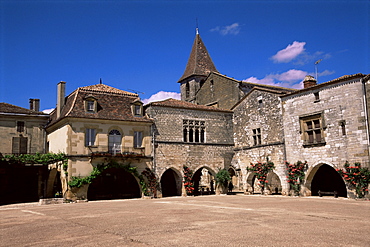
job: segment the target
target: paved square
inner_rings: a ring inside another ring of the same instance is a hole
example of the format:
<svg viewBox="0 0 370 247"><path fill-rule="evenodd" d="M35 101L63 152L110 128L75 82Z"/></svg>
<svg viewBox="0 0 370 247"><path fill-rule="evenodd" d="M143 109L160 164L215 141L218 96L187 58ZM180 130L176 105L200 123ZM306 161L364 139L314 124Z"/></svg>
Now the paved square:
<svg viewBox="0 0 370 247"><path fill-rule="evenodd" d="M314 197L296 198L277 196L261 196L229 195L227 196L178 197L147 200L141 199L105 201L94 201L86 203L79 203L48 205L25 204L0 206L0 246L370 246L370 202L328 197L318 198Z"/></svg>

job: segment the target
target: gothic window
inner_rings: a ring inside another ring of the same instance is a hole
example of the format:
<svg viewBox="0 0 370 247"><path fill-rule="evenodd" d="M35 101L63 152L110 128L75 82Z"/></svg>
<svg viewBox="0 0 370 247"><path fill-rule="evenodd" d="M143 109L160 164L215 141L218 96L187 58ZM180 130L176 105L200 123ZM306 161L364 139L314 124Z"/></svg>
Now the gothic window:
<svg viewBox="0 0 370 247"><path fill-rule="evenodd" d="M121 142L122 138L121 133L117 130L114 129L109 132L108 141L108 145L109 153L114 153L112 154L120 153L121 151Z"/></svg>
<svg viewBox="0 0 370 247"><path fill-rule="evenodd" d="M143 132L137 131L135 131L134 134L134 146L135 148L139 148L143 146L142 145Z"/></svg>
<svg viewBox="0 0 370 247"><path fill-rule="evenodd" d="M183 120L183 141L186 142L204 143L205 141L205 121L191 120Z"/></svg>
<svg viewBox="0 0 370 247"><path fill-rule="evenodd" d="M300 122L301 120L301 131L303 136L302 137L304 142L304 146L320 145L325 144L324 135L324 124L322 114L320 113L321 114L317 114L305 117L301 117Z"/></svg>
<svg viewBox="0 0 370 247"><path fill-rule="evenodd" d="M95 145L96 131L95 129L86 129L85 136L85 146L93 146Z"/></svg>
<svg viewBox="0 0 370 247"><path fill-rule="evenodd" d="M253 144L254 146L261 145L261 129L259 128L254 129L252 130L253 134Z"/></svg>

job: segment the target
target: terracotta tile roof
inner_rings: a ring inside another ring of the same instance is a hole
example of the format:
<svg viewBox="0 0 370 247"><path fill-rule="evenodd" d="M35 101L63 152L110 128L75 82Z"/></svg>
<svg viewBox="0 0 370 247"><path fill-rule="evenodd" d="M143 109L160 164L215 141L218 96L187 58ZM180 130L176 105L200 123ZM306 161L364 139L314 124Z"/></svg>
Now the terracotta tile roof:
<svg viewBox="0 0 370 247"><path fill-rule="evenodd" d="M313 89L318 89L326 86L329 85L337 83L354 79L359 78L364 78L366 81L367 75L360 73L356 73L358 74L349 75L345 75L337 78L330 81L325 82L306 88L301 89L290 93L279 97L291 96L289 95L300 94L298 93L309 91Z"/></svg>
<svg viewBox="0 0 370 247"><path fill-rule="evenodd" d="M211 72L217 72L217 70L204 44L199 34L196 34L196 35L192 48L186 67L184 73L181 77L178 82L180 82L188 77L192 76L193 75L199 75L206 76Z"/></svg>
<svg viewBox="0 0 370 247"><path fill-rule="evenodd" d="M10 113L19 114L33 115L48 116L48 114L41 112L39 112L31 110L17 106L11 104L5 103L0 103L0 113L7 113L12 114Z"/></svg>
<svg viewBox="0 0 370 247"><path fill-rule="evenodd" d="M79 88L80 91L92 92L99 93L105 93L125 95L132 96L138 96L137 94L121 90L104 84L98 84L94 85L82 87Z"/></svg>
<svg viewBox="0 0 370 247"><path fill-rule="evenodd" d="M233 112L229 110L212 107L211 106L199 105L184 101L170 98L171 99L168 99L161 101L149 103L146 107L155 106L170 107L174 108L193 109L198 110L211 111L228 112L232 113Z"/></svg>
<svg viewBox="0 0 370 247"><path fill-rule="evenodd" d="M140 99L137 94L132 93L121 90L102 84L98 84L90 86L81 87L72 92L66 99L65 104L62 109L60 118L56 120L56 110L50 113L51 119L49 127L61 119L68 117L94 119L117 120L125 121L144 122L153 122L146 117L136 116L133 115L131 109L131 104ZM93 97L97 103L97 112L93 113L85 111L85 99L88 97Z"/></svg>

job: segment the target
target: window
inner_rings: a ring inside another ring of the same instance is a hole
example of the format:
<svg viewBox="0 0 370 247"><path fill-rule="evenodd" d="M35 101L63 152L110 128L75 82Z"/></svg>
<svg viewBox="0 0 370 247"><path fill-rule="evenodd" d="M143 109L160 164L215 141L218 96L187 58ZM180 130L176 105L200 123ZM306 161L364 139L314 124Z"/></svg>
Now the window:
<svg viewBox="0 0 370 247"><path fill-rule="evenodd" d="M24 132L24 128L25 124L24 121L17 121L17 132Z"/></svg>
<svg viewBox="0 0 370 247"><path fill-rule="evenodd" d="M138 148L142 147L142 143L143 133L138 131L135 131L134 134L134 147L136 148Z"/></svg>
<svg viewBox="0 0 370 247"><path fill-rule="evenodd" d="M93 113L97 112L97 109L98 107L96 98L92 95L89 95L84 98L85 111L89 113Z"/></svg>
<svg viewBox="0 0 370 247"><path fill-rule="evenodd" d="M95 145L96 131L95 129L86 129L85 136L85 146L93 146Z"/></svg>
<svg viewBox="0 0 370 247"><path fill-rule="evenodd" d="M186 142L204 143L205 141L205 121L191 120L183 120L183 141Z"/></svg>
<svg viewBox="0 0 370 247"><path fill-rule="evenodd" d="M114 129L109 132L108 141L108 145L109 153L117 154L115 153L121 153L121 142L122 138L121 133L117 130Z"/></svg>
<svg viewBox="0 0 370 247"><path fill-rule="evenodd" d="M347 121L343 120L339 122L339 126L341 127L341 131L343 136L346 135L346 122Z"/></svg>
<svg viewBox="0 0 370 247"><path fill-rule="evenodd" d="M20 136L18 137L13 137L12 140L12 153L15 154L27 154L27 150L28 138L26 137Z"/></svg>
<svg viewBox="0 0 370 247"><path fill-rule="evenodd" d="M322 114L315 114L315 115L304 117L300 119L301 121L301 125L304 143L304 145L309 146L316 145L325 144L324 135L324 127L323 121Z"/></svg>
<svg viewBox="0 0 370 247"><path fill-rule="evenodd" d="M135 105L134 107L134 111L136 116L140 116L141 114L141 105Z"/></svg>
<svg viewBox="0 0 370 247"><path fill-rule="evenodd" d="M253 134L253 144L254 146L261 145L261 132L260 128L257 128L252 130Z"/></svg>
<svg viewBox="0 0 370 247"><path fill-rule="evenodd" d="M315 92L317 93L314 93L315 99L314 103L315 101L315 103L320 101L320 99L319 92Z"/></svg>
<svg viewBox="0 0 370 247"><path fill-rule="evenodd" d="M186 94L186 98L189 98L190 94L190 86L188 82L186 82L185 89Z"/></svg>

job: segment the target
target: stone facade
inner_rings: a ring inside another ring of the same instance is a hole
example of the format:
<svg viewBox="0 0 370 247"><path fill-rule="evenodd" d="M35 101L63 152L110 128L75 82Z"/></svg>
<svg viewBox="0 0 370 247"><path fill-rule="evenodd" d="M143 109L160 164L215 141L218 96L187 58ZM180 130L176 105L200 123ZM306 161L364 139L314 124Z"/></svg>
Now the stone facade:
<svg viewBox="0 0 370 247"><path fill-rule="evenodd" d="M358 162L365 166L369 166L369 145L368 122L367 116L365 87L362 74L356 75L343 77L329 82L310 87L288 95L282 96L284 134L286 147L286 159L291 162L303 161L307 161L309 166L306 175L306 182L304 190L304 194L309 195L317 193L311 191L311 184L316 172L323 164L335 168L342 168L347 160L352 164Z"/></svg>
<svg viewBox="0 0 370 247"><path fill-rule="evenodd" d="M233 153L233 134L232 111L219 110L212 107L200 106L171 99L166 101L150 103L145 110L149 117L153 119L155 126L155 135L153 140L155 147L154 153L155 161L155 170L161 180L164 174L168 169L172 169L177 174L176 179L177 188L181 188L181 183L183 176L182 170L184 164L195 172L199 172L205 167L213 177L219 169L227 168L230 166ZM197 139L196 137L190 138L188 134L184 134L184 129L189 127L194 129L193 135L201 134L195 129L199 128L204 130L204 137ZM180 194L179 189L176 193Z"/></svg>
<svg viewBox="0 0 370 247"><path fill-rule="evenodd" d="M75 177L85 177L90 175L94 168L101 164L114 164L129 165L136 168L140 174L145 168L152 168L152 158L151 129L152 121L146 118L143 113L142 104L137 95L113 88L103 84L79 88L66 97L65 101L58 100L65 103L62 107L57 107L55 111L51 113L51 121L47 127L49 152L55 153L64 152L68 157L68 168L64 170L58 169L61 174L62 192L66 198L75 200L88 198L90 186L85 186L70 189L66 184ZM120 183L119 179L126 179L113 172L103 175L102 182L113 184ZM93 195L96 199L103 198L110 198L110 192L102 192L95 188L98 194ZM137 187L141 191L138 182L134 182L131 186ZM65 92L62 87L58 92ZM125 193L117 191L117 195ZM56 116L59 109L60 117ZM57 84L63 87L64 83ZM63 94L57 97L64 98Z"/></svg>
<svg viewBox="0 0 370 247"><path fill-rule="evenodd" d="M270 192L275 192L277 187L278 193L287 193L287 187L285 181L286 174L284 164L285 157L281 102L279 96L284 94L280 91L255 87L233 108L234 114L234 142L235 144L233 162L233 166L240 169L242 173L242 182L244 186L244 191L251 193L256 192L255 183L253 178L255 174L247 172L246 168L250 163L265 162L267 159L275 164L275 168L274 173L270 174L268 179L274 187L270 188Z"/></svg>

